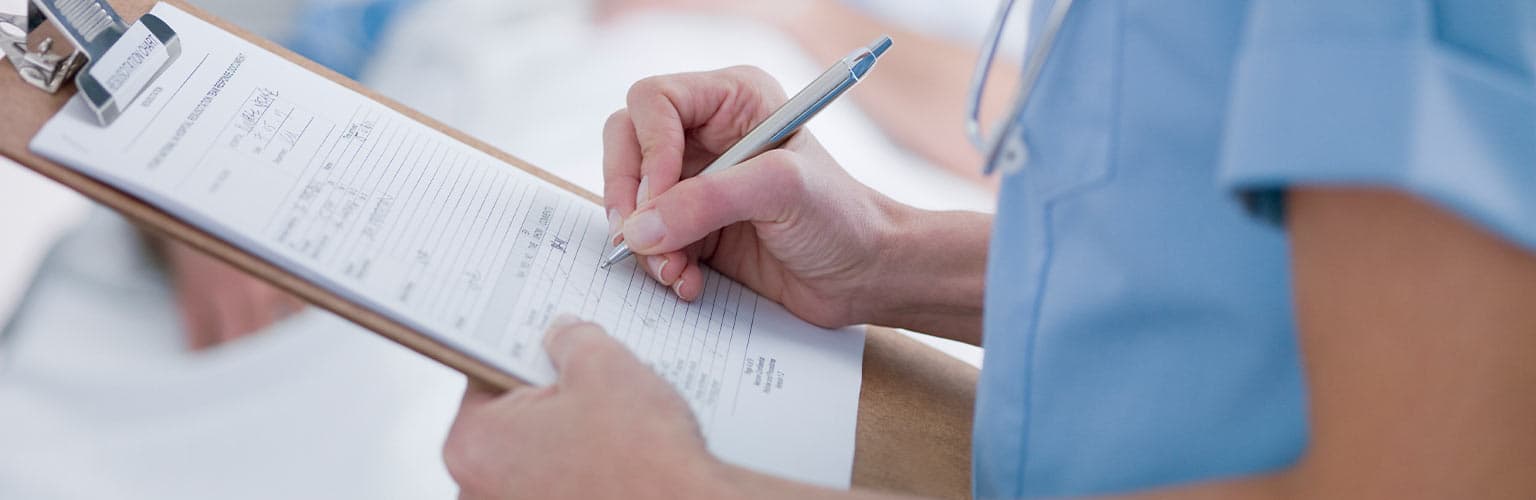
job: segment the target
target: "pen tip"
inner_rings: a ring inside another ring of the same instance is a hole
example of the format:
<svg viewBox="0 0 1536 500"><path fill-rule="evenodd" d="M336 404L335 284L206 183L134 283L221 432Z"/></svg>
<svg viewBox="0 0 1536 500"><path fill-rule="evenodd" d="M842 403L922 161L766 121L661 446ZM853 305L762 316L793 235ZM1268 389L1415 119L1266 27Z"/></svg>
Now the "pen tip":
<svg viewBox="0 0 1536 500"><path fill-rule="evenodd" d="M882 36L869 46L869 50L874 57L879 58L893 45L893 40L888 36Z"/></svg>

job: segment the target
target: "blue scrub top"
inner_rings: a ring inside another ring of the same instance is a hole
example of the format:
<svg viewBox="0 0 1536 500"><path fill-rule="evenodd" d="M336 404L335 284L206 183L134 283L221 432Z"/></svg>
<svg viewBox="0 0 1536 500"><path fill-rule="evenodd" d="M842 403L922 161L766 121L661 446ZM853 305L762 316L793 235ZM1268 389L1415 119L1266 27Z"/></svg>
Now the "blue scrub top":
<svg viewBox="0 0 1536 500"><path fill-rule="evenodd" d="M1386 186L1419 195L1529 249L1536 249L1536 7L1528 0L1163 0L1078 0L1067 19L1034 96L1016 116L1031 161L1004 179L988 274L985 354L974 439L975 490L979 498L1007 498L1110 493L1273 470L1292 464L1306 447L1305 393L1293 327L1286 236L1278 223L1287 186L1341 184ZM1033 33L1040 33L1051 0L1036 0Z"/></svg>

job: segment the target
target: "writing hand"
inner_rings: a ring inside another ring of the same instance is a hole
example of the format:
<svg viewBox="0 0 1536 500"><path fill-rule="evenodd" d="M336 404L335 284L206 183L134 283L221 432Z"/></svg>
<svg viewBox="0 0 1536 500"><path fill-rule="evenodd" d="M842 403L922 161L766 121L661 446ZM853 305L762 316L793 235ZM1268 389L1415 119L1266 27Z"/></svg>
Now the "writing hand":
<svg viewBox="0 0 1536 500"><path fill-rule="evenodd" d="M806 130L795 134L781 147L762 154L734 168L706 176L694 175L787 100L781 88L765 73L755 68L739 67L716 71L652 77L634 84L627 97L628 108L612 115L604 131L605 202L611 221L651 275L686 300L696 299L703 291L702 262L782 304L801 318L827 328L874 321L884 289L881 257L888 253L899 216L912 211L852 179Z"/></svg>

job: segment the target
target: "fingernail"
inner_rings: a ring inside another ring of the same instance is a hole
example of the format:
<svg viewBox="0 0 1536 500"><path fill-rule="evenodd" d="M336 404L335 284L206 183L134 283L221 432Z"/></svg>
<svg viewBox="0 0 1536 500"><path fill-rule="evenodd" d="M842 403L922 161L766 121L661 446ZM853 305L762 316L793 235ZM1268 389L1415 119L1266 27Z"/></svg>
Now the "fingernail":
<svg viewBox="0 0 1536 500"><path fill-rule="evenodd" d="M562 329L579 323L583 320L577 316L567 313L563 313L556 316L550 323L549 328L553 330L558 329Z"/></svg>
<svg viewBox="0 0 1536 500"><path fill-rule="evenodd" d="M661 242L665 235L666 228L658 213L653 210L649 210L635 213L623 224L623 236L635 250L647 249Z"/></svg>
<svg viewBox="0 0 1536 500"><path fill-rule="evenodd" d="M609 209L607 215L608 222L610 230L610 245L617 245L621 240L622 220L617 209Z"/></svg>
<svg viewBox="0 0 1536 500"><path fill-rule="evenodd" d="M643 176L639 184L636 197L636 206L638 207L644 204L650 197L650 193L648 180L648 176Z"/></svg>
<svg viewBox="0 0 1536 500"><path fill-rule="evenodd" d="M665 284L666 284L666 279L663 274L670 259L658 256L650 256L647 259L650 266L655 276Z"/></svg>
<svg viewBox="0 0 1536 500"><path fill-rule="evenodd" d="M682 287L686 280L684 279L680 279L671 286L674 292L679 298L683 298Z"/></svg>

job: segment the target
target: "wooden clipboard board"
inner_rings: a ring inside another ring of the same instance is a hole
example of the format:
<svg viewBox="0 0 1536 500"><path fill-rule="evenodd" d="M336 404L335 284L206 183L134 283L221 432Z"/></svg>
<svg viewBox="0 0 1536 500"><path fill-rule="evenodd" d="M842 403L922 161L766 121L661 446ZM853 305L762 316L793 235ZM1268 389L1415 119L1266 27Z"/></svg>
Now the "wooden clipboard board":
<svg viewBox="0 0 1536 500"><path fill-rule="evenodd" d="M887 328L869 328L864 357L864 378L859 407L853 482L856 487L958 499L969 496L971 425L978 370ZM30 152L28 143L75 92L71 85L53 96L28 86L6 61L0 68L0 154L122 214L144 229L179 240L419 353L487 383L511 389L521 382L378 314L339 297L201 231L121 191ZM365 88L351 80L179 0L167 2L440 131L464 143L597 203L598 196ZM110 0L121 16L131 23L156 5L155 0Z"/></svg>

